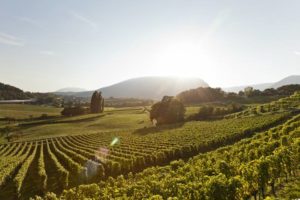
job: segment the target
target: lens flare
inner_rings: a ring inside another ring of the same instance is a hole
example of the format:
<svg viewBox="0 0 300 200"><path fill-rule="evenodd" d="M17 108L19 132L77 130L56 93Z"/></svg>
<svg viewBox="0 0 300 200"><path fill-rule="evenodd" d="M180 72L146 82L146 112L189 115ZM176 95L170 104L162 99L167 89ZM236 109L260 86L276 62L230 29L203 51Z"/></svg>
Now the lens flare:
<svg viewBox="0 0 300 200"><path fill-rule="evenodd" d="M97 152L96 150L95 153L96 156L101 162L106 163L108 155L109 155L109 149L105 147L100 147Z"/></svg>
<svg viewBox="0 0 300 200"><path fill-rule="evenodd" d="M115 137L111 143L110 146L114 146L115 144L119 143L119 138Z"/></svg>

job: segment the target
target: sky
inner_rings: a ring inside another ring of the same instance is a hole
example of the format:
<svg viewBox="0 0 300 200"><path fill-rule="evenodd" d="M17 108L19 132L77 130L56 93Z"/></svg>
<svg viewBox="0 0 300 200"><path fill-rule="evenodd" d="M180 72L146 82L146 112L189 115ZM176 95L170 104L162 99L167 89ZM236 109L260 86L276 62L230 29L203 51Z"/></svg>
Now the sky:
<svg viewBox="0 0 300 200"><path fill-rule="evenodd" d="M296 0L218 0L116 0L0 0L0 82L13 85L27 91L47 92L66 87L78 87L88 89L96 89L134 77L147 76L162 76L199 77L213 87L225 87L277 81L289 75L300 74L300 1Z"/></svg>

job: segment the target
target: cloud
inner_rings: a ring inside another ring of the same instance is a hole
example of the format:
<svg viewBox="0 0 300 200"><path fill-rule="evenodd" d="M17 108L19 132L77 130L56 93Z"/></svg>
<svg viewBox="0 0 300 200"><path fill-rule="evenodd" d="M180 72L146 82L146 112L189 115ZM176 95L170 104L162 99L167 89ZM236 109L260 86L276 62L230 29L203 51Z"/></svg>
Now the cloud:
<svg viewBox="0 0 300 200"><path fill-rule="evenodd" d="M0 32L0 44L2 44L14 46L24 46L24 41L22 39L18 38L17 37L10 34L5 34L7 33Z"/></svg>
<svg viewBox="0 0 300 200"><path fill-rule="evenodd" d="M55 52L47 50L43 50L45 51L40 51L40 54L43 55L50 56L54 56L55 54Z"/></svg>
<svg viewBox="0 0 300 200"><path fill-rule="evenodd" d="M94 29L97 29L98 27L97 23L96 23L90 19L77 13L78 12L71 11L69 12L71 16L72 16L78 20L88 25Z"/></svg>
<svg viewBox="0 0 300 200"><path fill-rule="evenodd" d="M299 55L300 55L300 51L294 51L294 54Z"/></svg>

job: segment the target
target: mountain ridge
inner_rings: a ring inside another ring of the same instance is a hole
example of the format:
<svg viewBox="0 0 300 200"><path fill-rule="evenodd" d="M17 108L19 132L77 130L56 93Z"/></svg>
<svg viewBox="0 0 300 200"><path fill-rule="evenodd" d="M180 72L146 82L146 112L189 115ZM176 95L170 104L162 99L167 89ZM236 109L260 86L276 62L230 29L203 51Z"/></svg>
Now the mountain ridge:
<svg viewBox="0 0 300 200"><path fill-rule="evenodd" d="M264 90L268 88L275 88L275 89L284 85L295 84L300 84L300 75L290 75L276 82L265 83L257 84L251 84L239 86L237 86L222 88L222 89L227 92L238 92L242 90L244 90L245 87L249 87L249 86L254 88L255 89Z"/></svg>
<svg viewBox="0 0 300 200"><path fill-rule="evenodd" d="M152 99L160 99L166 95L174 96L180 92L190 89L198 87L207 87L209 86L206 82L199 78L183 78L160 76L148 76L146 77L139 77L126 80L109 86L96 89L97 91L101 91L103 96L107 98L111 97L120 98L129 98ZM90 91L80 92L73 92L65 95L73 95L79 97L87 97L91 96L94 90ZM64 93L56 93L62 95Z"/></svg>
<svg viewBox="0 0 300 200"><path fill-rule="evenodd" d="M80 92L89 91L83 88L75 87L64 87L66 88L62 88L60 89L55 91L54 93L57 93L62 92L60 93L65 92Z"/></svg>

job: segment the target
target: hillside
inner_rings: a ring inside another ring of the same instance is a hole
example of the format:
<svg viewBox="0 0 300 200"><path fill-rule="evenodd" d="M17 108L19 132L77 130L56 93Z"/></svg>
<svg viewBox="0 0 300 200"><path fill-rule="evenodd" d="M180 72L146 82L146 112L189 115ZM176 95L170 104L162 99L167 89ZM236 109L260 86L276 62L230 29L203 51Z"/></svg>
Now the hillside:
<svg viewBox="0 0 300 200"><path fill-rule="evenodd" d="M201 87L206 87L209 85L202 80L198 78L181 78L181 79L173 77L142 77L138 78L135 78L120 82L116 84L106 87L98 89L98 90L102 91L103 96L107 98L109 97L122 98L130 98L151 99L161 99L164 95L169 95L173 96L181 92L193 88ZM93 91L88 91L86 92L72 93L72 95L79 97L88 97L92 95Z"/></svg>
<svg viewBox="0 0 300 200"><path fill-rule="evenodd" d="M7 84L1 83L0 84L0 99L1 103L8 103L6 102L14 103L12 102L16 103L25 102L23 101L15 101L18 100L25 100L32 103L36 104L51 105L56 105L56 106L60 104L60 100L57 95L56 95L52 93L48 93L28 92L24 92L23 90L13 86Z"/></svg>
<svg viewBox="0 0 300 200"><path fill-rule="evenodd" d="M287 77L286 77L276 82L272 83L253 84L249 85L237 86L224 88L223 87L224 91L231 92L238 92L242 90L246 87L250 86L254 88L254 89L263 90L264 90L268 88L275 88L275 89L282 86L286 85L295 84L300 84L300 75L292 75Z"/></svg>
<svg viewBox="0 0 300 200"><path fill-rule="evenodd" d="M25 92L22 90L18 88L7 84L1 83L0 84L0 100L15 100L28 99L34 97L29 93Z"/></svg>

